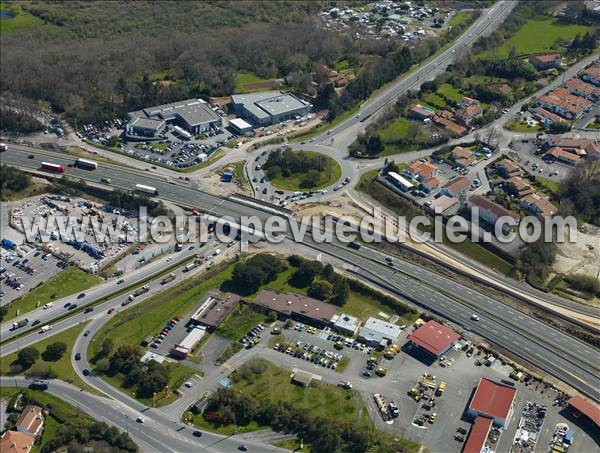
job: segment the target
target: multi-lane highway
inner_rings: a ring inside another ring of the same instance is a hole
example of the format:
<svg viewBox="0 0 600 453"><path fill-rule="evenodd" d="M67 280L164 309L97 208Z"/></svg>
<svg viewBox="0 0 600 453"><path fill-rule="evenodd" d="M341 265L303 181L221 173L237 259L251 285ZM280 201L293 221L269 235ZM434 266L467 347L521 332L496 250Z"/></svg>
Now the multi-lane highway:
<svg viewBox="0 0 600 453"><path fill-rule="evenodd" d="M599 352L568 335L516 310L501 302L452 280L402 260L397 260L395 269L391 270L381 262L372 261L372 250L364 246L359 252L351 252L348 248L332 244L316 244L307 236L304 243L318 250L338 257L379 277L379 283L396 282L398 292L405 295L418 304L462 324L567 383L597 400L600 383L597 377L600 358ZM197 191L187 186L158 179L141 172L102 164L93 172L67 167L66 173L71 176L99 182L100 177L112 177L114 185L131 190L139 181L156 187L161 198L190 207L200 208L217 216L229 215L236 218L242 215L255 215L263 220L271 214L261 209ZM41 159L51 159L66 166L73 161L73 157L45 152L25 152L9 148L1 157L2 161L28 169L37 169ZM472 311L481 311L487 321L476 323L468 321ZM507 313L511 314L511 324L507 323ZM383 274L389 278L382 279ZM29 157L33 153L34 159Z"/></svg>

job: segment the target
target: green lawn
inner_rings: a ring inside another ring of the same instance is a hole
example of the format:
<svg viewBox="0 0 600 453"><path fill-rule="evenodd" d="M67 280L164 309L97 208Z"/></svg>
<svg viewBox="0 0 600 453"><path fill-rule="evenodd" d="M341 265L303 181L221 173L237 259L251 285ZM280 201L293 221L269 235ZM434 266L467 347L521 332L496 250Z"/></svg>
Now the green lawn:
<svg viewBox="0 0 600 453"><path fill-rule="evenodd" d="M531 126L526 123L516 119L506 124L506 129L515 132L529 133L538 132L544 129L540 125L535 126Z"/></svg>
<svg viewBox="0 0 600 453"><path fill-rule="evenodd" d="M326 158L329 163L329 170L325 169L320 172L320 182L315 186L305 186L304 183L306 176L306 172L305 171L293 173L288 177L281 175L269 181L273 186L279 189L291 191L299 191L308 189L315 190L328 187L334 184L340 179L342 172L340 165L335 160L324 154L312 151L303 151L308 157L320 155Z"/></svg>
<svg viewBox="0 0 600 453"><path fill-rule="evenodd" d="M255 378L250 380L241 379L233 384L232 389L250 395L260 401L276 401L287 402L298 408L304 409L311 415L346 421L371 428L373 424L363 401L359 394L353 390L346 390L337 386L314 381L308 388L300 387L291 383L290 370L277 367L270 362L262 359L255 360L265 365L267 369ZM228 434L224 429L234 427L222 426L206 422L201 416L194 416L194 424L199 427L215 430L222 434ZM249 431L261 428L255 424L251 424L246 427L237 427ZM243 366L248 367L250 363Z"/></svg>
<svg viewBox="0 0 600 453"><path fill-rule="evenodd" d="M273 445L282 448L295 452L306 453L311 453L312 451L309 445L305 444L301 445L300 441L296 438L290 438L292 439L287 439L273 443Z"/></svg>
<svg viewBox="0 0 600 453"><path fill-rule="evenodd" d="M44 305L49 302L74 294L81 292L98 284L103 280L99 277L88 273L74 266L69 266L66 270L53 277L40 286L32 290L22 297L11 302L8 307L8 312L4 320L5 321L9 320L17 316L17 309L21 315Z"/></svg>
<svg viewBox="0 0 600 453"><path fill-rule="evenodd" d="M299 140L308 140L322 134L327 130L336 126L357 113L359 109L358 105L350 110L338 116L331 121L324 121L318 125L306 131L300 132L296 134L290 136L290 139Z"/></svg>
<svg viewBox="0 0 600 453"><path fill-rule="evenodd" d="M10 4L6 2L0 2L0 9L3 13L7 13L13 15L13 17L0 19L0 33L5 34L11 33L17 31L25 30L35 28L49 28L54 26L46 23L44 21L28 13L22 9L17 2L11 2Z"/></svg>
<svg viewBox="0 0 600 453"><path fill-rule="evenodd" d="M36 349L40 352L40 356L33 367L37 364L43 364L49 367L56 373L58 378L91 392L98 393L91 387L90 387L82 381L71 366L71 354L74 342L85 327L85 325L80 324L69 329L55 336L46 338L32 345ZM49 344L56 342L64 342L67 346L67 350L63 356L57 361L46 361L41 355ZM10 370L11 364L17 359L17 352L3 357L0 361L0 374L5 375L11 375Z"/></svg>
<svg viewBox="0 0 600 453"><path fill-rule="evenodd" d="M412 124L418 125L418 123L403 117L398 117L379 130L378 134L383 140L385 145L384 150L380 155L388 155L406 152L414 151L419 149L418 141L426 139L426 135L422 132L417 135L415 140L411 143L401 143L404 141L408 141L409 137L408 134Z"/></svg>
<svg viewBox="0 0 600 453"><path fill-rule="evenodd" d="M471 11L461 11L456 14L448 21L448 25L453 27L459 25L460 25L470 20L472 16L473 12Z"/></svg>
<svg viewBox="0 0 600 453"><path fill-rule="evenodd" d="M444 109L450 109L451 107L446 101L446 100L436 93L428 93L423 99L424 102L420 104L429 106L433 107L433 110Z"/></svg>
<svg viewBox="0 0 600 453"><path fill-rule="evenodd" d="M239 161L234 163L234 175L239 184L241 188L244 188L249 186L249 182L246 176L245 169L244 171L245 165L245 161Z"/></svg>
<svg viewBox="0 0 600 453"><path fill-rule="evenodd" d="M235 85L235 93L240 93L256 91L265 91L275 89L281 84L277 79L270 79L264 78L252 72L246 71L239 71L236 76Z"/></svg>
<svg viewBox="0 0 600 453"><path fill-rule="evenodd" d="M455 102L460 102L464 95L452 85L448 83L443 83L445 84L440 85L437 91L451 100Z"/></svg>
<svg viewBox="0 0 600 453"><path fill-rule="evenodd" d="M550 179L545 178L536 176L536 179L539 184L544 188L545 188L553 194L557 194L560 190L560 184L557 182Z"/></svg>
<svg viewBox="0 0 600 453"><path fill-rule="evenodd" d="M234 341L238 341L245 335L255 326L260 323L264 323L266 318L264 314L254 310L249 306L245 304L239 304L228 316L218 328L217 327L216 333L222 336L230 339Z"/></svg>
<svg viewBox="0 0 600 453"><path fill-rule="evenodd" d="M566 41L571 40L578 34L584 34L592 28L581 25L559 23L557 19L549 17L537 17L531 19L498 49L497 50L485 52L482 56L488 58L497 55L502 58L506 58L512 46L516 48L518 55L527 55L557 50L562 50L553 47L557 38Z"/></svg>

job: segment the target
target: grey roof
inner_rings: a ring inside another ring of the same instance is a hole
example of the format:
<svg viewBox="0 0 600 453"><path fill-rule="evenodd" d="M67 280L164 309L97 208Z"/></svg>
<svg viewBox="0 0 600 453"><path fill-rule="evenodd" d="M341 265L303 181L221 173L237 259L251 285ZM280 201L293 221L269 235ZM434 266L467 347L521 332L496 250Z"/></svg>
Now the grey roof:
<svg viewBox="0 0 600 453"><path fill-rule="evenodd" d="M246 94L232 95L232 100L234 104L243 104L246 109L258 118L265 118L304 108L310 106L310 104L298 98L292 94L278 91L267 91L269 92L252 93Z"/></svg>
<svg viewBox="0 0 600 453"><path fill-rule="evenodd" d="M347 330L354 331L358 328L358 318L344 313L341 313L337 319L334 323L336 327Z"/></svg>
<svg viewBox="0 0 600 453"><path fill-rule="evenodd" d="M360 333L360 337L370 341L380 342L383 338L394 340L399 334L401 330L400 327L379 319L370 317L366 322Z"/></svg>
<svg viewBox="0 0 600 453"><path fill-rule="evenodd" d="M218 120L219 116L210 108L208 104L200 99L188 99L180 101L147 108L141 111L131 112L127 115L131 118L139 117L156 118L161 118L168 122L179 117L191 127Z"/></svg>
<svg viewBox="0 0 600 453"><path fill-rule="evenodd" d="M131 122L131 126L139 127L153 130L157 130L165 124L165 121L161 119L148 118L144 117L137 117Z"/></svg>

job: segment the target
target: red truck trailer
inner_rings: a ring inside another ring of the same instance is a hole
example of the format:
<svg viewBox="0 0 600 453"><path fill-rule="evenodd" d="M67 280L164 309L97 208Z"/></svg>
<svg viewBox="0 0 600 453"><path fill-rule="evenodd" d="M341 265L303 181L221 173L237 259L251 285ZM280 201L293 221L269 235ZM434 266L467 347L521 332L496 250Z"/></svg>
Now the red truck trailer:
<svg viewBox="0 0 600 453"><path fill-rule="evenodd" d="M41 164L41 168L46 170L55 172L60 173L64 173L65 169L63 165L56 164L47 162L42 162Z"/></svg>

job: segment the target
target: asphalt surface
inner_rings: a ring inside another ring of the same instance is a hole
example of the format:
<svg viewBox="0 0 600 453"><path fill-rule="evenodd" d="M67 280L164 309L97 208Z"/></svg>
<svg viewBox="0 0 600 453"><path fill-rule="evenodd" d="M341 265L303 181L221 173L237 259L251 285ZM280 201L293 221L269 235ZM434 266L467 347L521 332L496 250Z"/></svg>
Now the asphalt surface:
<svg viewBox="0 0 600 453"><path fill-rule="evenodd" d="M393 281L399 293L411 298L415 303L469 328L586 394L593 399L599 400L600 381L597 377L600 358L599 352L570 336L481 293L472 290L458 283L405 261L397 260L393 271L380 260L372 261L374 251L364 246L358 253L351 252L349 248L326 243L316 244L306 235L304 244L321 252L331 254L374 275L380 285L384 286ZM256 216L263 219L271 214L261 209L196 191L190 188L148 177L142 172L121 169L103 164L93 172L67 167L66 174L82 178L99 180L100 176L112 176L114 186L117 180L125 189L132 189L138 181L157 187L160 198L197 207L216 215L230 215L235 218L243 214ZM30 169L37 169L38 162L51 156L53 162L67 165L73 158L52 153L35 154L35 159L29 159L25 152L10 149L1 155L4 162ZM474 311L482 317L482 322L474 323L469 320ZM469 299L457 302L457 296ZM508 319L514 324L506 325ZM488 315L484 321L482 314Z"/></svg>

